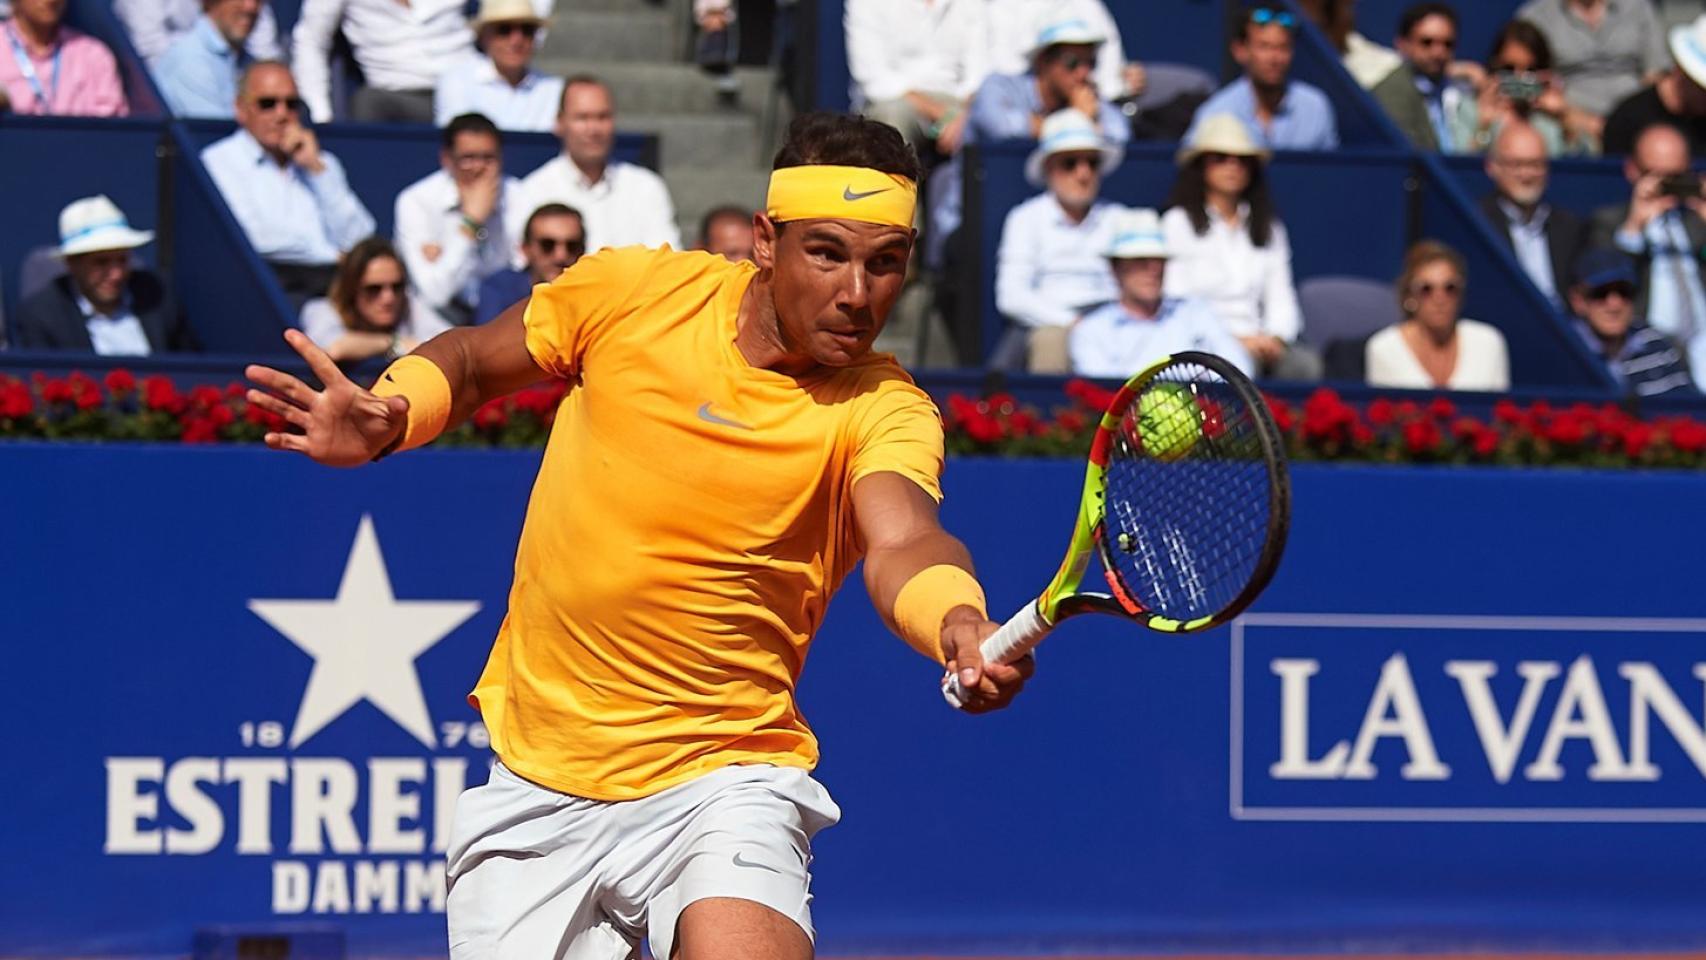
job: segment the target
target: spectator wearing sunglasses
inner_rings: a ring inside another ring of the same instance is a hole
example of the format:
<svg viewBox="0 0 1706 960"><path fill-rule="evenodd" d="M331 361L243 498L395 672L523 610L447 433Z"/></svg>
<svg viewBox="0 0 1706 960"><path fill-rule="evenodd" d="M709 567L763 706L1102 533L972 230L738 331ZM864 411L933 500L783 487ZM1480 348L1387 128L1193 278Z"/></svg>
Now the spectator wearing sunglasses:
<svg viewBox="0 0 1706 960"><path fill-rule="evenodd" d="M433 94L439 75L474 51L464 0L304 0L292 37L291 62L315 123L333 120L330 66L334 41L340 32L347 41L366 83L351 94L349 119L367 122L433 123Z"/></svg>
<svg viewBox="0 0 1706 960"><path fill-rule="evenodd" d="M1664 30L1651 3L1640 0L1529 0L1517 10L1516 17L1535 24L1546 36L1555 58L1555 67L1565 84L1568 100L1589 113L1604 118L1621 100L1653 81L1672 65Z"/></svg>
<svg viewBox="0 0 1706 960"><path fill-rule="evenodd" d="M564 80L531 69L537 38L546 22L535 13L529 0L484 0L474 24L480 52L440 75L434 98L435 123L442 127L459 115L475 113L488 117L503 131L551 132L555 122Z"/></svg>
<svg viewBox="0 0 1706 960"><path fill-rule="evenodd" d="M1404 62L1370 92L1407 139L1419 149L1452 153L1472 152L1476 147L1475 91L1451 73L1460 25L1455 10L1446 3L1426 2L1408 7L1400 16L1396 46Z"/></svg>
<svg viewBox="0 0 1706 960"><path fill-rule="evenodd" d="M404 189L396 200L394 224L395 243L411 278L413 299L434 309L453 323L465 324L473 320L481 280L510 266L516 239L506 231L506 212L520 202L520 181L504 175L501 136L492 121L480 114L465 114L452 119L443 131L439 170Z"/></svg>
<svg viewBox="0 0 1706 960"><path fill-rule="evenodd" d="M248 66L239 81L234 112L240 129L202 150L200 159L253 247L273 269L293 307L326 292L340 254L374 231L375 221L351 189L338 158L320 149L314 133L302 121L304 106L288 68L270 60Z"/></svg>
<svg viewBox="0 0 1706 960"><path fill-rule="evenodd" d="M357 243L340 261L327 298L307 302L301 313L301 330L337 363L356 363L376 357L396 358L411 352L420 344L451 328L449 324L432 310L412 301L408 294L409 281L406 268L389 241L372 236Z"/></svg>
<svg viewBox="0 0 1706 960"><path fill-rule="evenodd" d="M1296 343L1301 330L1301 314L1293 284L1290 243L1270 195L1265 165L1271 153L1254 141L1245 123L1228 113L1207 118L1176 158L1179 169L1163 218L1163 231L1172 256L1166 276L1167 296L1205 300L1248 351L1263 376L1289 380L1316 380L1323 368L1319 357Z"/></svg>
<svg viewBox="0 0 1706 960"><path fill-rule="evenodd" d="M244 67L253 61L246 49L264 3L259 0L205 0L202 14L187 33L174 42L151 69L160 93L174 116L182 117L229 119L233 117L238 79Z"/></svg>
<svg viewBox="0 0 1706 960"><path fill-rule="evenodd" d="M990 362L997 367L1013 367L1025 355L1030 372L1059 374L1070 371L1069 330L1088 312L1119 297L1113 275L1103 255L1116 228L1116 215L1124 207L1099 198L1102 177L1123 161L1123 147L1107 140L1084 114L1070 108L1056 112L1045 121L1040 142L1026 162L1026 180L1047 190L1010 210L1004 223L997 255L996 296L998 310L1012 325Z"/></svg>
<svg viewBox="0 0 1706 960"><path fill-rule="evenodd" d="M1212 96L1199 107L1185 138L1188 142L1205 118L1230 114L1247 124L1271 149L1296 150L1332 150L1340 146L1335 114L1325 94L1313 86L1290 78L1297 18L1285 8L1253 5L1245 10L1230 41L1230 52L1244 74Z"/></svg>
<svg viewBox="0 0 1706 960"><path fill-rule="evenodd" d="M1096 51L1090 80L1101 98L1112 100L1132 92L1127 81L1125 54L1117 25L1103 0L986 0L986 23L990 75L1018 75L1027 73L1034 66L1038 37L1052 24L1076 19L1103 39Z"/></svg>
<svg viewBox="0 0 1706 960"><path fill-rule="evenodd" d="M1466 263L1459 253L1447 245L1426 239L1411 246L1396 286L1403 319L1371 335L1365 346L1366 379L1370 386L1405 389L1443 389L1494 392L1509 390L1510 380L1506 342L1496 327L1461 317L1461 307L1466 284Z"/></svg>
<svg viewBox="0 0 1706 960"><path fill-rule="evenodd" d="M1601 248L1585 252L1576 262L1569 297L1577 331L1596 356L1600 356L1625 393L1638 397L1694 391L1685 356L1673 341L1635 319L1637 276L1628 256L1616 250Z"/></svg>
<svg viewBox="0 0 1706 960"><path fill-rule="evenodd" d="M534 284L548 283L577 262L586 250L585 230L581 214L572 207L559 203L549 203L535 210L526 221L519 249L525 264L525 269L508 269L488 277L481 285L475 322L482 324L489 322L510 306L528 298Z"/></svg>

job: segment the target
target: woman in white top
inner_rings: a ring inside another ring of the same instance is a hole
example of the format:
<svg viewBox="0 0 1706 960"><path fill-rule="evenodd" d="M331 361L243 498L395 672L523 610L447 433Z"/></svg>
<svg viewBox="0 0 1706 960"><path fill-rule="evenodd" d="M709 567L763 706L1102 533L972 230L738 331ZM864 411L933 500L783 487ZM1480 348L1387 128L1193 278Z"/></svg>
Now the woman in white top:
<svg viewBox="0 0 1706 960"><path fill-rule="evenodd" d="M1274 210L1264 169L1270 152L1259 146L1244 123L1231 114L1219 114L1203 119L1192 141L1179 151L1179 170L1162 223L1166 244L1172 255L1165 274L1166 296L1205 300L1245 347L1263 374L1280 379L1319 379L1322 370L1319 357L1295 345L1301 329L1301 315L1293 283L1288 237Z"/></svg>
<svg viewBox="0 0 1706 960"><path fill-rule="evenodd" d="M356 244L341 258L327 297L306 302L300 318L301 330L336 362L357 362L378 356L397 357L412 351L417 346L452 326L431 308L410 302L407 272L391 242L374 236Z"/></svg>
<svg viewBox="0 0 1706 960"><path fill-rule="evenodd" d="M1459 317L1466 284L1465 260L1454 249L1441 243L1424 240L1410 248L1397 287L1405 319L1372 335L1365 347L1366 379L1370 386L1413 389L1445 389L1496 392L1508 391L1510 380L1507 346L1501 332L1487 324Z"/></svg>

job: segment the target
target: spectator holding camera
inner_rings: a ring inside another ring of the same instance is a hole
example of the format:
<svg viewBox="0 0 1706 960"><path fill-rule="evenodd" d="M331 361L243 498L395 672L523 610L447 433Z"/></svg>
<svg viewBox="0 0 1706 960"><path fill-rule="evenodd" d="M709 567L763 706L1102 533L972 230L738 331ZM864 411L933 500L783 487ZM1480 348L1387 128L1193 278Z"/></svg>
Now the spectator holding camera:
<svg viewBox="0 0 1706 960"><path fill-rule="evenodd" d="M1637 275L1627 256L1618 250L1598 249L1585 252L1576 262L1569 297L1577 331L1595 355L1604 359L1608 369L1629 396L1646 397L1694 389L1684 355L1673 341L1642 323L1638 323L1634 310Z"/></svg>
<svg viewBox="0 0 1706 960"><path fill-rule="evenodd" d="M1477 153L1487 150L1508 122L1517 121L1531 127L1542 138L1548 156L1594 153L1593 124L1567 103L1561 82L1552 70L1552 55L1544 35L1527 21L1513 20L1503 26L1495 38L1476 97L1468 105L1468 125L1473 132L1468 147Z"/></svg>
<svg viewBox="0 0 1706 960"><path fill-rule="evenodd" d="M1189 142L1205 118L1228 114L1239 118L1261 137L1269 149L1294 150L1331 150L1340 146L1335 114L1325 94L1311 85L1290 78L1297 18L1286 7L1259 3L1244 9L1230 43L1230 53L1244 73L1241 77L1215 93L1199 107L1185 138Z"/></svg>
<svg viewBox="0 0 1706 960"><path fill-rule="evenodd" d="M1410 247L1396 287L1404 319L1373 334L1365 345L1366 380L1370 386L1403 389L1449 389L1493 392L1508 390L1510 381L1507 345L1501 333L1490 325L1461 317L1461 307L1466 287L1466 262L1456 250L1437 241L1423 240Z"/></svg>
<svg viewBox="0 0 1706 960"><path fill-rule="evenodd" d="M1676 63L1654 83L1633 94L1618 104L1605 121L1603 135L1604 152L1609 155L1623 155L1631 152L1637 135L1653 123L1667 123L1682 131L1692 153L1706 153L1706 15L1689 24L1676 27L1669 32L1668 44Z"/></svg>
<svg viewBox="0 0 1706 960"><path fill-rule="evenodd" d="M1623 99L1670 67L1664 33L1652 4L1643 0L1529 0L1516 12L1516 18L1533 23L1545 34L1555 58L1555 67L1565 84L1570 101L1590 114L1603 118Z"/></svg>
<svg viewBox="0 0 1706 960"><path fill-rule="evenodd" d="M1614 247L1635 259L1642 297L1634 307L1657 330L1687 343L1706 326L1706 285L1703 281L1703 259L1706 255L1706 199L1702 199L1700 177L1690 172L1691 158L1686 139L1673 127L1661 123L1649 127L1639 135L1632 153L1625 159L1624 173L1632 188L1629 204L1599 209L1591 219L1590 242L1597 247Z"/></svg>

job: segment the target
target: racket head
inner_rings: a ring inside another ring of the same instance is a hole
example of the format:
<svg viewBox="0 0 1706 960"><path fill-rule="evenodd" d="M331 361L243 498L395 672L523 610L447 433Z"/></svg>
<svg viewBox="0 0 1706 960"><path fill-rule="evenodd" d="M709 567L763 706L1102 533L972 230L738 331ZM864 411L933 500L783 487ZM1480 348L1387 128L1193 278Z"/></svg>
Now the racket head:
<svg viewBox="0 0 1706 960"><path fill-rule="evenodd" d="M1277 570L1289 531L1291 494L1280 434L1256 386L1230 362L1208 353L1184 352L1160 359L1131 378L1115 395L1095 432L1072 543L1056 576L1036 604L1046 624L1089 611L1121 615L1161 632L1182 633L1211 629L1236 617L1258 596ZM1091 555L1099 555L1112 595L1079 591Z"/></svg>

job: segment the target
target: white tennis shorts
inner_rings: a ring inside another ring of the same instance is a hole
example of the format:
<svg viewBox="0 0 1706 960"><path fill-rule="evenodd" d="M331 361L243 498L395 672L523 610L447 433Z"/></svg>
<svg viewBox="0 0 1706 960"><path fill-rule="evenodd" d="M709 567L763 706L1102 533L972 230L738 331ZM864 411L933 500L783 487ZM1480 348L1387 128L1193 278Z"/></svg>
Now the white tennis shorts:
<svg viewBox="0 0 1706 960"><path fill-rule="evenodd" d="M639 800L607 802L566 795L530 782L497 763L487 784L467 790L458 800L447 858L449 939L452 960L625 960L639 957L640 939L649 934L653 956L669 960L680 914L690 904L703 898L726 897L755 901L795 920L810 938L815 935L810 918L810 837L839 820L840 811L825 789L804 770L766 765L730 766Z"/></svg>

